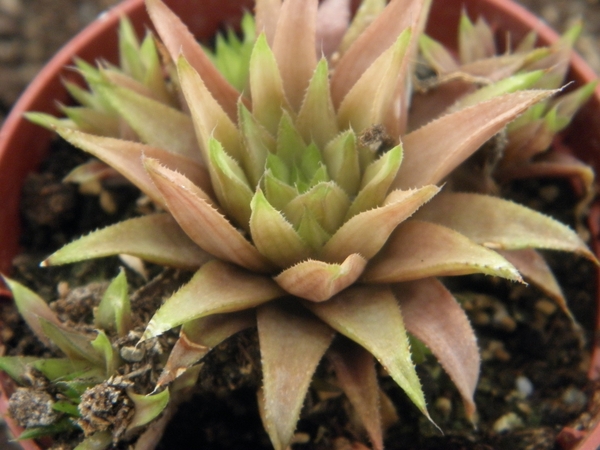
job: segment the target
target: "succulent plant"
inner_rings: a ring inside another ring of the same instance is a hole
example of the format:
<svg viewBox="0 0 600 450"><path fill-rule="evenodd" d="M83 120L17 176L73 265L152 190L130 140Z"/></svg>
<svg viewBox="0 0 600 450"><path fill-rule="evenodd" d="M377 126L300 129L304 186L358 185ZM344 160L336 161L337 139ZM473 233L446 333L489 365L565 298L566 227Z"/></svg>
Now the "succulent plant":
<svg viewBox="0 0 600 450"><path fill-rule="evenodd" d="M326 355L376 449L384 448L374 359L378 361L422 413L429 417L423 392L412 360L409 335L428 346L457 387L469 418L475 417L474 395L480 363L475 335L461 306L436 277L481 273L522 283L524 278L547 292L569 313L560 289L536 248L569 251L597 261L582 240L569 227L526 207L492 196L453 190L452 176L479 148L521 114L530 122L561 108L547 103L559 86L532 90L558 61L566 65L564 49L530 49L530 37L511 54L496 57L488 27L462 18L460 36L460 61L422 34L430 5L428 0L364 0L353 18L344 0L257 0L254 18L244 17L244 37L218 38L214 54L197 43L178 17L159 0L145 0L154 26L170 58L164 62L168 78L152 79L162 90L159 99L143 81L155 62L139 65L135 55L153 44L137 45L126 24L122 33L122 69L92 69L80 63L94 95L73 91L85 108L94 105L108 113L109 120L126 126L126 136L38 115L32 117L120 173L165 211L127 220L95 232L61 248L42 263L47 266L118 254L132 255L153 263L196 270L191 280L164 302L146 326L142 344L180 325L181 331L156 387L163 388L191 369L211 348L242 329L257 326L264 384L259 394L261 417L275 449L285 449L290 444L309 385L320 360ZM441 74L425 94L411 90L419 46L431 66ZM492 69L485 73L466 71L468 64ZM530 113L543 102L544 113Z"/></svg>
<svg viewBox="0 0 600 450"><path fill-rule="evenodd" d="M170 390L175 392L185 387L180 383L151 396L135 392L140 387L137 378L145 372L130 369L144 358L144 353L153 354L150 358L160 356L159 348L140 348L132 352L133 346L128 347L122 343L136 339L135 333L129 336L134 324L125 273L121 272L106 288L93 313L93 323L86 327L63 320L35 293L16 281L3 277L12 292L17 308L36 337L50 350L62 352L66 357L18 356L0 356L0 368L21 385L10 398L9 413L25 430L18 439L28 439L81 429L86 437L77 448L82 450L92 448L104 448L135 432L161 414L170 400ZM114 343L121 339L120 352Z"/></svg>

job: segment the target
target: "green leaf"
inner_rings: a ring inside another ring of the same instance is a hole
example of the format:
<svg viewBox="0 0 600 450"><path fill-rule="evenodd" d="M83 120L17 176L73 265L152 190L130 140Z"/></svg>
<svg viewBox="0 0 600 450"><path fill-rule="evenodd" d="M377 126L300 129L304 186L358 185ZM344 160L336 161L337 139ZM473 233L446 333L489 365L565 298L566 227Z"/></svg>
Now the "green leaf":
<svg viewBox="0 0 600 450"><path fill-rule="evenodd" d="M248 309L268 301L284 296L285 292L269 277L252 274L245 270L221 261L211 261L204 265L193 277L190 281L166 301L151 319L141 339L145 340L159 335L170 329L195 319L215 314L238 311Z"/></svg>
<svg viewBox="0 0 600 450"><path fill-rule="evenodd" d="M374 355L394 380L405 392L418 409L429 418L423 392L411 358L409 343L400 309L394 296L388 286L353 286L341 292L328 301L319 303L309 302L304 302L305 306L334 329L360 345Z"/></svg>
<svg viewBox="0 0 600 450"><path fill-rule="evenodd" d="M44 345L49 346L52 339L46 332L42 323L43 321L57 325L60 323L57 316L48 306L45 301L34 292L17 282L2 275L2 279L11 291L18 310L21 316L35 335Z"/></svg>
<svg viewBox="0 0 600 450"><path fill-rule="evenodd" d="M152 214L145 216L126 220L91 233L66 245L51 255L41 263L42 267L71 263L96 258L122 254L132 255L157 264L192 269L199 267L212 257L198 247L183 231L170 214Z"/></svg>
<svg viewBox="0 0 600 450"><path fill-rule="evenodd" d="M320 257L323 261L340 263L353 253L357 253L368 260L380 251L395 228L440 191L436 186L427 186L420 189L407 191L395 191L390 194L383 206L356 215L342 225L324 247ZM365 239L365 233L369 233L369 239Z"/></svg>
<svg viewBox="0 0 600 450"><path fill-rule="evenodd" d="M75 430L76 426L72 423L70 419L64 418L56 423L51 425L41 427L37 427L29 428L23 431L16 440L17 442L31 439L35 439L46 436L53 435L69 431Z"/></svg>
<svg viewBox="0 0 600 450"><path fill-rule="evenodd" d="M264 173L267 156L275 152L276 146L276 141L269 133L256 119L245 106L241 101L238 105L238 115L239 125L245 149L242 153L242 164L252 186L257 186L260 179Z"/></svg>
<svg viewBox="0 0 600 450"><path fill-rule="evenodd" d="M4 372L17 383L22 384L25 382L25 376L31 363L32 363L40 359L38 357L16 356L2 356L0 359L0 370Z"/></svg>
<svg viewBox="0 0 600 450"><path fill-rule="evenodd" d="M394 181L401 164L403 156L402 146L398 145L386 153L367 167L363 176L358 194L352 203L346 215L345 220L347 220L362 212L381 206L387 194L390 187Z"/></svg>
<svg viewBox="0 0 600 450"><path fill-rule="evenodd" d="M300 261L308 258L311 253L311 249L303 240L286 218L270 204L260 189L255 194L251 203L252 214L250 218L250 230L253 242L259 252L280 268L286 268Z"/></svg>
<svg viewBox="0 0 600 450"><path fill-rule="evenodd" d="M78 378L82 378L101 381L105 378L105 373L104 369L97 366L86 360L62 358L43 358L33 362L32 366L52 382L65 381L73 380Z"/></svg>
<svg viewBox="0 0 600 450"><path fill-rule="evenodd" d="M327 167L330 177L350 196L354 195L358 192L360 180L360 168L357 148L356 135L352 130L347 130L330 141L325 147L323 151L323 158Z"/></svg>
<svg viewBox="0 0 600 450"><path fill-rule="evenodd" d="M213 187L220 205L236 223L240 227L245 230L248 230L251 211L250 205L253 195L253 190L244 172L235 160L228 155L224 150L220 142L212 138L209 141L209 170Z"/></svg>
<svg viewBox="0 0 600 450"><path fill-rule="evenodd" d="M98 352L91 343L93 339L89 335L70 330L61 325L53 323L40 317L40 323L43 331L57 347L61 349L69 358L89 361L91 363L98 366L105 367L105 360L104 355Z"/></svg>
<svg viewBox="0 0 600 450"><path fill-rule="evenodd" d="M113 85L107 85L99 90L100 94L109 101L111 105L138 135L145 144L163 149L193 159L199 159L201 156L196 137L192 120L188 115L172 107L128 89Z"/></svg>
<svg viewBox="0 0 600 450"><path fill-rule="evenodd" d="M313 142L320 148L324 148L327 143L335 137L338 133L336 114L334 110L329 87L329 71L326 59L322 59L318 64L307 90L301 107L296 120L296 125L305 142Z"/></svg>
<svg viewBox="0 0 600 450"><path fill-rule="evenodd" d="M74 417L80 417L80 414L77 405L74 404L68 401L58 401L53 404L52 408L56 411L62 412Z"/></svg>
<svg viewBox="0 0 600 450"><path fill-rule="evenodd" d="M130 430L147 424L159 416L168 404L170 398L169 389L165 389L160 393L149 395L141 395L134 393L132 389L128 389L127 392L128 397L134 402L135 412L127 429Z"/></svg>
<svg viewBox="0 0 600 450"><path fill-rule="evenodd" d="M266 128L273 136L276 135L283 110L290 111L291 109L288 104L284 92L283 83L275 57L268 44L263 32L258 37L254 46L250 61L249 77L252 102L252 112L260 124Z"/></svg>
<svg viewBox="0 0 600 450"><path fill-rule="evenodd" d="M96 327L105 330L116 330L119 337L123 337L127 335L132 326L131 306L129 299L127 281L125 271L121 269L120 273L110 284L104 293L100 303L94 313L94 323Z"/></svg>
<svg viewBox="0 0 600 450"><path fill-rule="evenodd" d="M98 331L97 337L91 342L91 345L96 352L102 356L105 362L105 368L106 376L109 377L113 375L122 362L117 350L113 348L109 339L103 331Z"/></svg>

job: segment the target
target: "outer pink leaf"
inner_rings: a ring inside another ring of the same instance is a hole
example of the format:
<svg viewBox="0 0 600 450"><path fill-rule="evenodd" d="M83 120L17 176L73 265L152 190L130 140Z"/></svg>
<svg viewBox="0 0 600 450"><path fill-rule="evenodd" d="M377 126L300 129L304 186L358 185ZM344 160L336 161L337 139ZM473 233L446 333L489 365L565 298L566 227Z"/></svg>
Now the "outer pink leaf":
<svg viewBox="0 0 600 450"><path fill-rule="evenodd" d="M317 56L324 56L329 59L333 53L337 50L348 27L350 20L350 0L325 0L320 5L318 10L316 26L316 52Z"/></svg>
<svg viewBox="0 0 600 450"><path fill-rule="evenodd" d="M565 225L547 216L510 201L484 195L463 193L443 193L418 213L418 219L429 221L454 229L472 240L489 248L511 250L527 248L536 248L560 250L574 252L597 263L596 258L577 234Z"/></svg>
<svg viewBox="0 0 600 450"><path fill-rule="evenodd" d="M50 346L50 340L44 331L40 322L40 318L59 327L60 322L55 312L51 310L45 301L34 292L21 284L1 274L0 277L8 287L12 293L15 304L20 314L36 337L46 346Z"/></svg>
<svg viewBox="0 0 600 450"><path fill-rule="evenodd" d="M397 282L436 276L448 276L480 273L503 277L513 281L522 281L521 277L516 269L499 254L480 245L475 243L459 233L442 226L417 220L408 220L400 225L390 237L385 247L371 262L364 276L364 280L368 282L388 283Z"/></svg>
<svg viewBox="0 0 600 450"><path fill-rule="evenodd" d="M165 208L166 204L161 194L151 181L142 164L142 156L158 159L170 168L179 172L184 175L210 195L213 193L208 173L205 168L196 161L185 157L173 154L165 150L147 146L139 143L132 142L92 135L65 128L56 128L57 133L70 143L103 161L120 173L158 204Z"/></svg>
<svg viewBox="0 0 600 450"><path fill-rule="evenodd" d="M479 375L480 359L475 336L472 328L462 308L440 282L432 278L393 285L393 291L400 305L408 331L425 343L436 357L457 387L463 399L466 413L470 420L474 419L475 407L473 396Z"/></svg>
<svg viewBox="0 0 600 450"><path fill-rule="evenodd" d="M337 108L348 92L372 63L387 49L394 43L402 31L410 27L414 28L420 17L426 0L392 0L380 15L369 25L344 54L336 67L331 84L333 102ZM418 35L417 30L412 30Z"/></svg>
<svg viewBox="0 0 600 450"><path fill-rule="evenodd" d="M396 226L410 216L419 208L440 191L436 186L425 186L418 190L400 191L395 191L389 194L384 206L366 211L354 216L343 225L330 239L323 248L321 257L326 261L335 262L344 261L349 255L357 253L367 260L371 258L381 249ZM365 239L365 233L368 229L369 239Z"/></svg>
<svg viewBox="0 0 600 450"><path fill-rule="evenodd" d="M188 322L183 325L179 338L169 355L168 360L156 384L156 389L172 381L187 371L187 369L199 361L213 348L231 336L254 325L256 321L254 311L240 311L227 314L217 314L205 317Z"/></svg>
<svg viewBox="0 0 600 450"><path fill-rule="evenodd" d="M266 35L267 41L271 47L272 46L277 26L277 22L281 8L282 0L256 0L255 5L255 10L256 32L258 36L262 31Z"/></svg>
<svg viewBox="0 0 600 450"><path fill-rule="evenodd" d="M168 50L173 61L177 61L181 53L185 57L199 74L216 100L227 113L231 119L235 120L237 113L237 100L240 95L234 87L229 84L212 63L194 37L180 19L160 0L145 0L148 12L158 33Z"/></svg>
<svg viewBox="0 0 600 450"><path fill-rule="evenodd" d="M285 295L284 291L273 281L268 277L252 274L245 270L222 261L213 260L201 267L189 282L167 300L150 320L142 338L144 340L158 336L168 330L190 321L215 314L239 311L251 308Z"/></svg>
<svg viewBox="0 0 600 450"><path fill-rule="evenodd" d="M334 329L362 346L375 356L394 380L405 392L422 413L429 417L420 383L411 359L411 355L403 319L397 301L388 286L374 286L356 285L343 291L328 301L320 303L304 302L304 305Z"/></svg>
<svg viewBox="0 0 600 450"><path fill-rule="evenodd" d="M302 309L284 307L280 302L260 306L257 311L257 322L262 362L264 403L263 420L266 429L276 450L285 450L291 441L309 385L318 363L329 346L334 335L333 330Z"/></svg>
<svg viewBox="0 0 600 450"><path fill-rule="evenodd" d="M333 366L340 385L360 418L368 433L375 450L383 450L382 422L379 404L379 386L373 357L368 351L352 342L347 340L335 342L327 355Z"/></svg>
<svg viewBox="0 0 600 450"><path fill-rule="evenodd" d="M438 183L455 168L478 149L485 142L504 127L509 122L532 105L554 93L554 91L520 91L520 92L504 95L445 116L403 137L404 159L393 187L404 189Z"/></svg>
<svg viewBox="0 0 600 450"><path fill-rule="evenodd" d="M273 43L273 52L276 58L283 82L286 96L293 110L297 112L300 108L304 95L317 64L315 49L316 19L317 14L318 0L286 0L282 5L278 19L275 37Z"/></svg>
<svg viewBox="0 0 600 450"><path fill-rule="evenodd" d="M153 263L190 269L196 269L213 257L201 249L186 235L170 214L154 214L124 221L94 232L70 243L60 249L47 258L41 263L42 267L71 263L89 259L122 254L132 255Z"/></svg>
<svg viewBox="0 0 600 450"><path fill-rule="evenodd" d="M219 104L217 99L212 95L203 79L184 57L180 57L177 61L177 68L182 90L191 113L194 127L204 159L205 164L209 165L209 138L214 138L219 141L229 155L241 162L240 153L241 139L234 121Z"/></svg>
<svg viewBox="0 0 600 450"><path fill-rule="evenodd" d="M165 199L168 209L184 231L196 244L209 253L225 261L229 261L254 271L267 272L272 268L270 264L258 251L214 206L206 194L181 174L161 166L158 161L145 158L144 165L154 183Z"/></svg>
<svg viewBox="0 0 600 450"><path fill-rule="evenodd" d="M317 302L328 300L334 295L354 283L362 273L367 262L364 258L357 254L352 254L341 264L330 264L322 261L312 260L301 262L287 269L273 279L288 292L298 297Z"/></svg>
<svg viewBox="0 0 600 450"><path fill-rule="evenodd" d="M504 257L515 266L527 281L533 284L557 303L564 313L573 318L572 314L568 308L566 300L561 289L545 259L536 251L532 249L523 249L517 250L497 251Z"/></svg>

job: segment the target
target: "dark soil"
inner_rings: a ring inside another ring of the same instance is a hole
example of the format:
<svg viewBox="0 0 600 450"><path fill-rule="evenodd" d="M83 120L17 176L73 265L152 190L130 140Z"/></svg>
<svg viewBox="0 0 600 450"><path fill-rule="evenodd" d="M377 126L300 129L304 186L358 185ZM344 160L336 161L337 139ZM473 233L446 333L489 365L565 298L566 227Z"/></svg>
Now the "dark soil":
<svg viewBox="0 0 600 450"><path fill-rule="evenodd" d="M596 387L586 381L587 354L593 327L593 266L579 258L548 254L575 317L585 331L581 332L557 307L540 292L477 276L464 280L445 280L465 307L476 330L484 362L476 397L480 418L477 431L464 418L461 401L452 383L430 356L418 367L433 418L446 433L443 437L418 412L383 372L380 381L401 419L387 430L386 449L557 449L556 438L564 423L586 426L592 418L585 412L591 403L594 412L600 408ZM102 281L116 276L120 263L116 258L59 268L38 270L37 264L47 254L75 237L116 219L102 210L96 198L81 196L74 187L58 183L70 165L78 164L84 156L58 145L56 153L62 155L60 167L50 162L42 173L29 177L24 194L26 230L22 240L28 251L15 260L16 276L49 300L62 319L76 322L89 319L89 307L97 302L105 285ZM257 414L256 389L260 382L260 366L255 332L250 329L222 344L206 358L195 398L183 405L165 433L170 444L159 444L159 449L270 449L270 443ZM0 121L32 76L67 38L115 0L0 0ZM309 395L298 428L294 450L350 449L352 441L367 442L345 398L336 390L314 388ZM599 70L600 4L595 0L521 1L536 10L551 24L564 31L576 17L585 17L586 33L577 46L595 69ZM567 183L551 182L522 182L506 188L517 201L528 202L534 197L538 208L576 227L571 209L561 206L575 204ZM147 320L161 298L189 274L168 271L146 288L141 276L128 271L128 280L135 291L132 304ZM45 351L24 329L13 326L21 320L10 306L0 302L0 341L7 342L8 354L32 354ZM121 376L149 366L135 381L139 393L150 387L160 370L159 358L148 358L127 365ZM38 384L22 395L40 406L28 416L44 421L45 387ZM118 198L119 216L135 214L135 192L127 191ZM319 386L329 386L331 370L325 364L318 369ZM128 413L126 409L105 412L101 420L121 421ZM111 386L117 396L123 390L119 379ZM161 344L164 351L173 343L173 335ZM0 449L13 448L0 435ZM120 342L121 347L130 349L134 342ZM151 268L152 275L159 275L160 268ZM388 419L396 414L388 408Z"/></svg>

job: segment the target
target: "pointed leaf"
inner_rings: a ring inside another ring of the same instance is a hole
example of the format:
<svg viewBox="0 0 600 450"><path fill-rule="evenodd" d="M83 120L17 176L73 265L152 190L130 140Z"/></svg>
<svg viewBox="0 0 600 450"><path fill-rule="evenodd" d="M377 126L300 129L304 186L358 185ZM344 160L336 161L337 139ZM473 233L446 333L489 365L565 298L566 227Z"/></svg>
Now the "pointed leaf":
<svg viewBox="0 0 600 450"><path fill-rule="evenodd" d="M424 34L419 37L419 45L422 55L430 66L439 74L444 74L453 72L458 70L458 65L452 54L442 44L425 34Z"/></svg>
<svg viewBox="0 0 600 450"><path fill-rule="evenodd" d="M495 249L514 250L526 248L536 248L560 250L573 252L596 262L595 257L578 235L565 225L545 215L510 201L484 195L463 193L443 193L418 213L416 218L433 222L455 230L477 243Z"/></svg>
<svg viewBox="0 0 600 450"><path fill-rule="evenodd" d="M156 384L157 388L166 385L185 373L190 367L199 361L213 348L231 336L247 328L252 327L256 323L254 311L241 311L233 313L210 315L184 323L178 339L170 353L166 364Z"/></svg>
<svg viewBox="0 0 600 450"><path fill-rule="evenodd" d="M328 142L332 140L338 133L336 114L332 104L329 86L329 71L326 59L321 59L316 68L309 85L301 107L296 120L296 125L305 142L313 142L320 148L324 148Z"/></svg>
<svg viewBox="0 0 600 450"><path fill-rule="evenodd" d="M326 0L320 3L317 15L316 26L316 54L324 57L330 59L337 50L349 25L351 13L350 6L351 0Z"/></svg>
<svg viewBox="0 0 600 450"><path fill-rule="evenodd" d="M120 338L126 336L132 326L131 307L129 299L127 280L125 272L122 268L119 274L109 285L102 297L100 303L94 313L94 323L96 327L105 330L116 330Z"/></svg>
<svg viewBox="0 0 600 450"><path fill-rule="evenodd" d="M325 147L323 151L323 158L327 167L330 177L349 195L354 195L358 192L360 180L360 169L356 138L355 133L351 130L347 130L330 141Z"/></svg>
<svg viewBox="0 0 600 450"><path fill-rule="evenodd" d="M131 389L127 389L127 396L133 401L135 412L127 428L129 430L142 426L147 424L159 416L167 406L170 398L169 389L166 389L159 393L150 395L143 395L137 394Z"/></svg>
<svg viewBox="0 0 600 450"><path fill-rule="evenodd" d="M185 232L196 244L209 253L223 260L230 261L255 271L264 272L270 270L270 264L244 236L218 211L214 207L205 193L186 178L180 174L163 167L155 160L145 159L144 163L149 175L164 197L171 213Z"/></svg>
<svg viewBox="0 0 600 450"><path fill-rule="evenodd" d="M360 5L349 26L345 34L339 47L340 54L344 54L347 50L372 22L376 18L379 16L386 6L386 0L363 0Z"/></svg>
<svg viewBox="0 0 600 450"><path fill-rule="evenodd" d="M427 345L455 384L463 398L466 414L470 420L474 420L475 406L473 397L479 374L480 364L480 358L475 336L466 314L450 293L440 282L434 279L424 279L415 281L393 285L393 291L399 303L408 331Z"/></svg>
<svg viewBox="0 0 600 450"><path fill-rule="evenodd" d="M420 187L426 184L436 184L473 153L486 141L499 131L509 122L532 105L552 94L552 91L522 91L517 93L507 94L445 116L403 137L404 159L393 187L400 188Z"/></svg>
<svg viewBox="0 0 600 450"><path fill-rule="evenodd" d="M60 324L57 324L40 317L40 324L44 333L48 336L51 341L70 358L75 359L82 359L90 362L98 366L105 367L105 357L95 349L92 344L93 339L90 335L70 330Z"/></svg>
<svg viewBox="0 0 600 450"><path fill-rule="evenodd" d="M253 242L259 252L280 268L286 268L308 258L312 252L310 248L302 239L286 218L269 203L260 189L255 194L251 202L252 214L250 218L250 229Z"/></svg>
<svg viewBox="0 0 600 450"><path fill-rule="evenodd" d="M253 274L227 263L220 261L211 261L203 266L188 283L167 300L151 319L143 336L143 340L157 336L172 328L195 319L214 314L245 310L286 294L274 281L267 277Z"/></svg>
<svg viewBox="0 0 600 450"><path fill-rule="evenodd" d="M318 0L286 0L283 4L279 13L276 31L273 43L273 53L280 71L286 96L294 112L299 110L310 80L317 65L317 60L315 50L316 23Z"/></svg>
<svg viewBox="0 0 600 450"><path fill-rule="evenodd" d="M252 186L257 186L261 178L264 174L267 156L271 153L275 153L276 147L276 141L270 134L256 119L244 105L240 101L238 112L238 120L244 146L245 150L242 154L242 158L241 162Z"/></svg>
<svg viewBox="0 0 600 450"><path fill-rule="evenodd" d="M236 161L225 152L222 145L215 138L210 138L209 143L209 171L215 193L220 205L235 222L238 226L247 231L249 226L249 221L251 213L250 205L253 195L254 186L250 186L245 174Z"/></svg>
<svg viewBox="0 0 600 450"><path fill-rule="evenodd" d="M269 44L272 46L276 30L277 23L282 3L282 0L256 0L255 5L256 31L257 35L264 33Z"/></svg>
<svg viewBox="0 0 600 450"><path fill-rule="evenodd" d="M122 361L116 349L112 347L111 342L107 335L102 331L98 330L96 338L90 342L91 346L96 353L101 356L104 361L104 370L106 377L112 376L116 371Z"/></svg>
<svg viewBox="0 0 600 450"><path fill-rule="evenodd" d="M316 303L312 302L304 302L305 306L334 329L357 343L373 354L399 386L403 389L414 404L429 418L422 389L411 358L409 343L400 309L394 296L387 286L354 286L338 294L327 302Z"/></svg>
<svg viewBox="0 0 600 450"><path fill-rule="evenodd" d="M320 261L312 260L301 262L287 269L273 279L288 292L298 297L317 302L325 301L355 282L362 273L366 265L367 261L358 254L352 254L341 264L331 264Z"/></svg>
<svg viewBox="0 0 600 450"><path fill-rule="evenodd" d="M203 153L204 161L208 161L209 141L212 137L220 142L230 156L240 161L241 147L241 141L239 133L233 120L237 117L237 101L236 106L236 112L233 118L222 107L208 89L205 81L185 57L180 57L177 61L177 68L182 90L191 113L200 148Z"/></svg>
<svg viewBox="0 0 600 450"><path fill-rule="evenodd" d="M197 159L201 158L191 118L187 115L171 107L150 98L141 95L131 90L115 86L108 86L100 90L101 95L108 99L112 106L140 137L143 142L151 146L164 149L191 159Z"/></svg>
<svg viewBox="0 0 600 450"><path fill-rule="evenodd" d="M250 61L249 81L252 100L252 112L260 124L265 127L268 132L275 136L277 132L281 116L284 110L291 111L288 101L284 92L283 82L275 56L267 43L266 37L262 34L258 36L253 50Z"/></svg>
<svg viewBox="0 0 600 450"><path fill-rule="evenodd" d="M350 200L347 194L338 186L332 182L324 182L316 185L302 194L296 196L286 204L282 210L285 216L294 225L298 225L308 210L312 214L327 233L332 234L342 225L350 204Z"/></svg>
<svg viewBox="0 0 600 450"><path fill-rule="evenodd" d="M15 381L20 384L26 383L26 374L28 373L30 365L40 359L39 357L17 356L0 356L0 371L4 372Z"/></svg>
<svg viewBox="0 0 600 450"><path fill-rule="evenodd" d="M1 278L11 291L16 306L21 316L35 335L44 345L49 346L51 340L44 330L41 320L52 323L56 325L60 324L59 320L55 313L51 310L45 301L34 292L21 284L3 275L2 274Z"/></svg>
<svg viewBox="0 0 600 450"><path fill-rule="evenodd" d="M572 314L568 308L566 300L562 291L550 268L543 257L536 251L532 249L522 249L520 250L500 250L497 252L514 265L524 278L554 300L564 313L568 316L573 319Z"/></svg>
<svg viewBox="0 0 600 450"><path fill-rule="evenodd" d="M353 253L357 253L367 260L372 258L383 246L397 225L409 217L424 204L439 192L439 188L432 186L426 186L418 190L400 191L395 191L389 194L383 206L358 214L345 223L332 237L323 248L321 258L329 262L341 262ZM367 230L369 234L368 239L364 238Z"/></svg>
<svg viewBox="0 0 600 450"><path fill-rule="evenodd" d="M341 102L338 111L338 126L343 130L351 127L357 134L372 125L387 123L388 115L391 107L396 104L395 92L400 78L404 75L400 72L404 67L403 61L407 53L411 37L411 30L405 30L398 37L391 47L383 52L361 76ZM338 73L339 65L334 75Z"/></svg>
<svg viewBox="0 0 600 450"><path fill-rule="evenodd" d="M382 157L375 161L366 168L362 179L360 189L349 210L346 216L346 220L360 213L380 206L385 198L391 185L394 180L402 162L402 146L398 145L385 153Z"/></svg>
<svg viewBox="0 0 600 450"><path fill-rule="evenodd" d="M332 330L313 316L298 308L287 308L279 302L261 306L257 311L257 321L262 363L264 403L264 425L276 450L285 450L291 441L309 385L318 363L329 346L334 335Z"/></svg>
<svg viewBox="0 0 600 450"><path fill-rule="evenodd" d="M210 194L212 190L208 174L204 167L188 158L170 153L164 150L137 143L91 135L63 128L57 128L57 133L70 143L103 161L115 169L161 206L166 206L161 194L151 181L142 164L142 156L158 159L164 164L188 177L197 185Z"/></svg>
<svg viewBox="0 0 600 450"><path fill-rule="evenodd" d="M478 273L501 277L514 281L522 281L518 271L507 261L497 253L473 242L459 233L445 227L434 224L413 219L400 224L388 240L387 244L371 263L364 276L364 280L368 282L386 283L403 281L436 276L451 276Z"/></svg>
<svg viewBox="0 0 600 450"><path fill-rule="evenodd" d="M393 45L405 29L415 26L427 0L392 0L377 17L359 36L345 53L337 64L331 82L332 97L334 105L338 108L346 95L359 79L382 53Z"/></svg>
<svg viewBox="0 0 600 450"><path fill-rule="evenodd" d="M145 0L148 12L158 33L168 50L173 61L177 61L181 53L200 76L215 99L227 113L231 119L235 119L239 94L223 77L217 70L196 40L179 18L160 0Z"/></svg>
<svg viewBox="0 0 600 450"><path fill-rule="evenodd" d="M335 371L337 380L354 408L368 433L375 450L383 450L382 421L379 400L379 386L373 356L366 350L353 342L338 340L329 351L327 355Z"/></svg>
<svg viewBox="0 0 600 450"><path fill-rule="evenodd" d="M169 214L154 214L127 220L94 232L68 244L51 255L40 264L44 267L71 263L96 258L122 254L132 255L157 264L193 269L199 267L212 257L194 244L194 243L183 231L174 219Z"/></svg>

